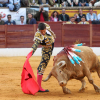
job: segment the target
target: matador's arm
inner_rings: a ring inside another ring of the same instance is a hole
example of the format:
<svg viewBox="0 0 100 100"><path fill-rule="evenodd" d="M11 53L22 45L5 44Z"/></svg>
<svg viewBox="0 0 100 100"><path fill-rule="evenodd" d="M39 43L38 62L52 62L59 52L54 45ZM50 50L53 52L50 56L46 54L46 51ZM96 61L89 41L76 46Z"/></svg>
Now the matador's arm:
<svg viewBox="0 0 100 100"><path fill-rule="evenodd" d="M32 53L33 55L39 45L41 41L37 39L36 38L35 42L32 47L33 53Z"/></svg>

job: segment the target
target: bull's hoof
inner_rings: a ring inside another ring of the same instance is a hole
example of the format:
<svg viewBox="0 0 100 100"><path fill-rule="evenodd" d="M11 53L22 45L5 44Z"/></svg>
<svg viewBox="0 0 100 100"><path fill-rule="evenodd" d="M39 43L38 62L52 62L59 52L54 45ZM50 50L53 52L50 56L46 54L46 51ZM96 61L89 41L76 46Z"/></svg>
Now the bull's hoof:
<svg viewBox="0 0 100 100"><path fill-rule="evenodd" d="M95 85L94 88L96 92L96 93L100 93L100 88L99 87Z"/></svg>
<svg viewBox="0 0 100 100"><path fill-rule="evenodd" d="M96 90L96 93L100 93L100 90Z"/></svg>
<svg viewBox="0 0 100 100"><path fill-rule="evenodd" d="M96 89L95 88L96 93L100 93L100 88Z"/></svg>
<svg viewBox="0 0 100 100"><path fill-rule="evenodd" d="M80 91L78 92L83 93L85 90L85 88L82 88L78 90Z"/></svg>
<svg viewBox="0 0 100 100"><path fill-rule="evenodd" d="M63 88L63 92L66 94L71 94L71 92L68 88L64 87L61 88Z"/></svg>

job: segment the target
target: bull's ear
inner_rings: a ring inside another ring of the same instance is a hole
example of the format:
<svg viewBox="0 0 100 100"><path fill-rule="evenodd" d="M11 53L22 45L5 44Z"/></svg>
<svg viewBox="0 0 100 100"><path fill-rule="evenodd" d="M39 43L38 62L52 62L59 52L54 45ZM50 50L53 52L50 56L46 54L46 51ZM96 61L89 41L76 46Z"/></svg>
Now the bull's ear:
<svg viewBox="0 0 100 100"><path fill-rule="evenodd" d="M61 61L56 65L60 68L64 68L66 66L66 62L65 61Z"/></svg>

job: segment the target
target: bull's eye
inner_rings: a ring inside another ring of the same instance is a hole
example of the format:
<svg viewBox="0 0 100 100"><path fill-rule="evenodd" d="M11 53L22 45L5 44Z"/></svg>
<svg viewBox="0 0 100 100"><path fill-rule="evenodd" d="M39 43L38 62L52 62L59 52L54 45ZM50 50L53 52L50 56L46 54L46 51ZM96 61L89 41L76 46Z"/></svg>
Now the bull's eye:
<svg viewBox="0 0 100 100"><path fill-rule="evenodd" d="M61 71L60 72L61 74Z"/></svg>

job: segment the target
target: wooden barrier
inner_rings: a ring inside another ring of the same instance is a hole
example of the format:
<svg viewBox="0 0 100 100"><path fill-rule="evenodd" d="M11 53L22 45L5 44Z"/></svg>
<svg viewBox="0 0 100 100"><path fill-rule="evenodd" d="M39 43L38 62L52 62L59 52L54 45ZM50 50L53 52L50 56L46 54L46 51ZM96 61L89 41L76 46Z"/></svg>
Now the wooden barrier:
<svg viewBox="0 0 100 100"><path fill-rule="evenodd" d="M92 25L92 34L91 32L92 36L92 46L95 47L93 46L97 47L100 47L100 25Z"/></svg>
<svg viewBox="0 0 100 100"><path fill-rule="evenodd" d="M82 43L86 43L87 46L90 46L90 25L85 25L81 24L83 25L76 24L78 25L75 25L71 24L73 25L69 24L71 25L65 24L64 23L63 28L64 32L62 34L63 40L62 38L63 41L62 46L71 45L75 43L76 42Z"/></svg>
<svg viewBox="0 0 100 100"><path fill-rule="evenodd" d="M5 48L6 46L6 29L7 29L5 25L1 25L0 28L0 48Z"/></svg>
<svg viewBox="0 0 100 100"><path fill-rule="evenodd" d="M95 47L99 47L100 45L100 25L93 25L91 24L87 25L83 25L75 24L77 25L69 24L62 24L62 22L47 22L50 26L52 30L56 34L55 47L63 47L69 45L71 45L78 42L86 43L87 46ZM33 41L34 35L37 30L37 25L1 25L0 28L0 48L28 48L32 47L33 43L34 43Z"/></svg>
<svg viewBox="0 0 100 100"><path fill-rule="evenodd" d="M34 33L36 32L36 28L34 27L37 25L11 25L13 26L10 25L8 26L7 27L7 36L6 34L7 40L7 48L20 48L31 47L33 44Z"/></svg>

